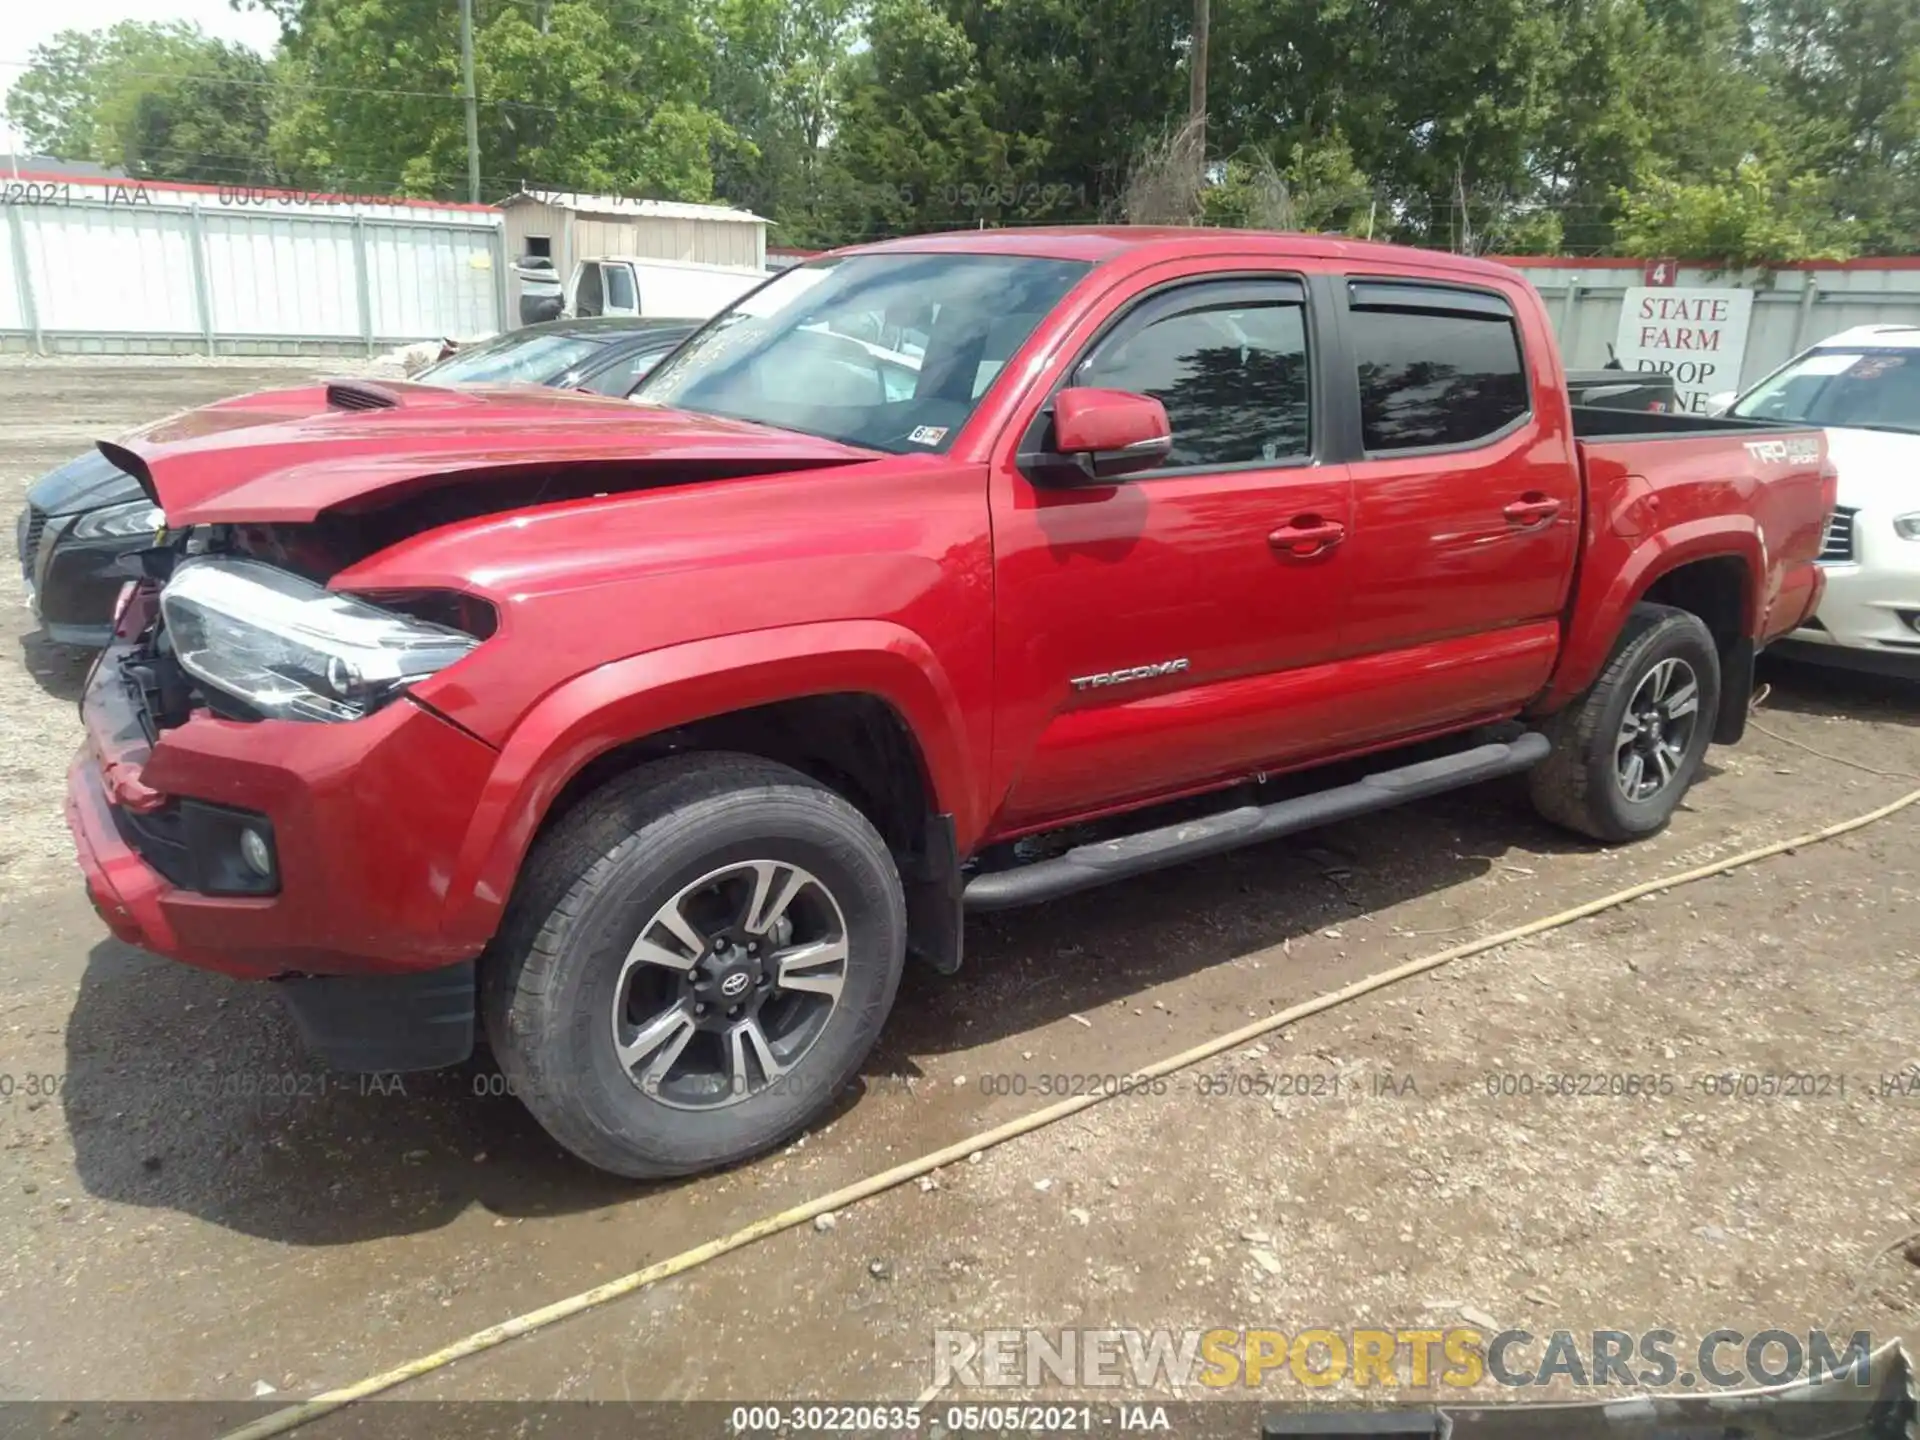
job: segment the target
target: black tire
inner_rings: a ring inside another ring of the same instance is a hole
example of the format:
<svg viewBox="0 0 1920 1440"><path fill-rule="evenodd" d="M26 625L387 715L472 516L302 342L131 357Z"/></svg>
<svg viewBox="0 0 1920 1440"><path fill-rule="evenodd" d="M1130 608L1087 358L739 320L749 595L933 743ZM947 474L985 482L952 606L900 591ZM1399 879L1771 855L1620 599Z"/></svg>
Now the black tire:
<svg viewBox="0 0 1920 1440"><path fill-rule="evenodd" d="M501 931L482 962L481 1005L486 1030L511 1089L557 1141L589 1164L626 1177L655 1178L686 1174L743 1160L787 1140L833 1103L868 1054L894 1001L905 952L905 903L896 867L880 835L849 801L793 769L748 755L705 753L658 760L610 782L576 807L539 840L525 867ZM663 905L713 869L748 859L801 866L820 879L844 920L847 955L842 988L816 1037L778 1082L712 1110L679 1109L642 1087L616 1057L614 996L630 946Z"/></svg>
<svg viewBox="0 0 1920 1440"><path fill-rule="evenodd" d="M1644 603L1634 607L1607 666L1592 687L1542 727L1554 744L1548 758L1530 773L1532 803L1546 819L1608 844L1643 839L1663 829L1698 773L1714 727L1721 687L1719 657L1711 634L1696 615L1666 606ZM1645 800L1630 799L1616 769L1618 739L1641 684L1666 660L1681 660L1697 677L1698 693L1694 722L1671 780Z"/></svg>

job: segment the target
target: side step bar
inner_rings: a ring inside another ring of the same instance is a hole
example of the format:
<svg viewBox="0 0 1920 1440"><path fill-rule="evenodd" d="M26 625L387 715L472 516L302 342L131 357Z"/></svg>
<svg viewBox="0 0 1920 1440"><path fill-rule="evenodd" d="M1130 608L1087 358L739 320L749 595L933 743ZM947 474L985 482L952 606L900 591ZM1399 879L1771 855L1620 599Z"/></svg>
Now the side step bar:
<svg viewBox="0 0 1920 1440"><path fill-rule="evenodd" d="M1243 806L1208 817L1077 847L1056 858L977 875L963 889L963 907L970 912L996 911L1060 897L1167 866L1190 861L1531 768L1547 756L1551 744L1545 735L1530 731L1507 743L1488 743L1460 753L1373 774L1353 783L1261 806Z"/></svg>

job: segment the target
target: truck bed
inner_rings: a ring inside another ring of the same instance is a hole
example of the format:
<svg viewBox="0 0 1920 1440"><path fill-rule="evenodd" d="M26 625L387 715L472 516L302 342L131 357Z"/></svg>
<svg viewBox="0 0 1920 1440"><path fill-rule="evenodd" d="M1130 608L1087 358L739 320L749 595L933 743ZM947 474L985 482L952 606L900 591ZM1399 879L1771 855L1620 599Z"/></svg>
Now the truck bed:
<svg viewBox="0 0 1920 1440"><path fill-rule="evenodd" d="M1596 370L1568 370L1565 377L1571 403L1575 406L1635 411L1669 413L1677 409L1676 385L1668 373L1607 368Z"/></svg>
<svg viewBox="0 0 1920 1440"><path fill-rule="evenodd" d="M1740 435L1747 438L1759 438L1807 428L1779 422L1589 405L1572 406L1574 433L1578 440L1611 440L1677 438L1699 438L1717 435Z"/></svg>
<svg viewBox="0 0 1920 1440"><path fill-rule="evenodd" d="M1694 553L1738 568L1745 597L1740 613L1718 617L1723 635L1744 635L1756 648L1799 625L1818 602L1821 585L1817 564L1835 481L1820 428L1728 418L1574 407L1573 420L1589 518L1583 543L1581 575L1611 577L1608 586L1578 583L1567 627L1567 650L1550 699L1563 701L1596 677L1621 622L1612 607L1619 593L1638 593L1646 569L1683 567ZM1647 544L1655 534L1669 537L1666 545Z"/></svg>

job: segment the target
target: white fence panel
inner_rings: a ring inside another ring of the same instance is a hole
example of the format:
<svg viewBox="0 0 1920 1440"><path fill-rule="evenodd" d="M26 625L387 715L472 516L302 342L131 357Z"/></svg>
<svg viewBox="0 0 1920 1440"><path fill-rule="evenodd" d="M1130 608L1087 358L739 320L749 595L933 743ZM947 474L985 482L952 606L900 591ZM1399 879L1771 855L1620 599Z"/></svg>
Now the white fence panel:
<svg viewBox="0 0 1920 1440"><path fill-rule="evenodd" d="M474 338L503 328L499 314L500 273L496 267L497 233L450 227L402 226L370 221L364 226L372 326L378 336Z"/></svg>
<svg viewBox="0 0 1920 1440"><path fill-rule="evenodd" d="M129 331L160 335L197 334L201 328L193 293L194 261L186 212L75 205L37 207L23 212L29 273L41 328L46 331Z"/></svg>
<svg viewBox="0 0 1920 1440"><path fill-rule="evenodd" d="M279 215L223 214L203 213L207 276L213 329L217 335L279 335L356 337L360 334L352 221L295 219Z"/></svg>
<svg viewBox="0 0 1920 1440"><path fill-rule="evenodd" d="M0 348L246 352L304 351L339 352L415 340L483 335L504 328L501 215L478 207L220 190L125 182L59 184L57 202L6 206L0 256Z"/></svg>
<svg viewBox="0 0 1920 1440"><path fill-rule="evenodd" d="M25 331L31 329L31 320L23 309L24 301L21 272L15 255L24 245L24 230L18 218L18 207L8 206L3 218L5 234L0 237L0 279L0 331L13 330Z"/></svg>

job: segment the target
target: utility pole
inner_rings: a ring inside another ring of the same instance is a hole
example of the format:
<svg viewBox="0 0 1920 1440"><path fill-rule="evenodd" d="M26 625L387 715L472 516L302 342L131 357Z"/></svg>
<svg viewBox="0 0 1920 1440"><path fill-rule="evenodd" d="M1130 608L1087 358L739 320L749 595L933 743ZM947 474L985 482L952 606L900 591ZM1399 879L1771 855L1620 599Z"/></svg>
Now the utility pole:
<svg viewBox="0 0 1920 1440"><path fill-rule="evenodd" d="M460 0L460 31L461 53L464 80L465 122L468 161L469 197L473 204L482 203L477 114L477 98L474 74L473 21L473 0Z"/></svg>
<svg viewBox="0 0 1920 1440"><path fill-rule="evenodd" d="M1196 152L1203 165L1206 151L1206 129L1210 0L1194 0L1194 13L1192 43L1190 54L1190 94L1189 123L1194 131Z"/></svg>

